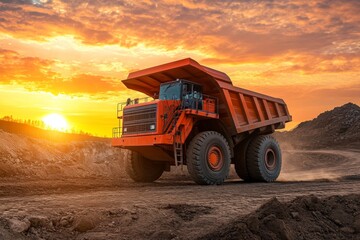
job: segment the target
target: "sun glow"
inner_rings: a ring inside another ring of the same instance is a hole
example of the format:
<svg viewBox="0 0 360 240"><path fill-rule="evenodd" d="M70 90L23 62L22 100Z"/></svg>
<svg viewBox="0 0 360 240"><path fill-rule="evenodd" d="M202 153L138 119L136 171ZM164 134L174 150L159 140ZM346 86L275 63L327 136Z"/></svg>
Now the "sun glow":
<svg viewBox="0 0 360 240"><path fill-rule="evenodd" d="M47 127L54 130L64 131L68 130L69 127L67 122L65 118L61 115L57 113L51 113L53 114L49 114L42 118L46 126Z"/></svg>

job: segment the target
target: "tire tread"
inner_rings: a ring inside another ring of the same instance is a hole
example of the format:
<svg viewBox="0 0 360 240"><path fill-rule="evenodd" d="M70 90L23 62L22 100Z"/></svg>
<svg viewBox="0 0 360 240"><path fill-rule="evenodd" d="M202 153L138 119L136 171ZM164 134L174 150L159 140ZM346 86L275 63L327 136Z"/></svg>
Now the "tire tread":
<svg viewBox="0 0 360 240"><path fill-rule="evenodd" d="M221 178L216 180L207 178L201 163L201 153L203 149L203 145L208 138L217 138L224 143L225 143L225 147L227 152L226 154L230 157L230 148L227 141L224 136L217 132L213 131L206 131L200 133L193 138L189 145L187 149L187 166L189 173L193 179L197 184L206 185L222 184L227 177L228 177L229 171L227 171L227 174ZM230 160L228 166L225 166L229 168L230 164Z"/></svg>
<svg viewBox="0 0 360 240"><path fill-rule="evenodd" d="M262 146L268 142L272 142L276 147L280 153L280 165L281 163L281 154L279 144L276 140L275 138L270 135L262 135L255 137L250 143L248 149L246 157L247 157L246 161L248 168L247 168L250 176L254 181L267 182L271 182L276 180L277 176L274 178L272 178L266 175L261 172L262 166L261 158L262 152Z"/></svg>
<svg viewBox="0 0 360 240"><path fill-rule="evenodd" d="M128 150L125 159L125 170L129 177L135 181L136 182L152 182L156 180L161 176L164 171L164 165L160 164L155 164L151 162L151 160L146 159L136 152Z"/></svg>

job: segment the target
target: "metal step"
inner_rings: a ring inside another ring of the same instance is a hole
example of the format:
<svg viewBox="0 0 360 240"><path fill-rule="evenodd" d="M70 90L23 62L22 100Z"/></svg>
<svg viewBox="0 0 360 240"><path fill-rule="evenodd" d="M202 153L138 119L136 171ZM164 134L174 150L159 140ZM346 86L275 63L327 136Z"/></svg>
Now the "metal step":
<svg viewBox="0 0 360 240"><path fill-rule="evenodd" d="M177 134L180 133L177 129L175 136L174 134L174 154L175 166L181 166L181 170L183 170L184 159L183 152L183 144L181 142L181 134Z"/></svg>

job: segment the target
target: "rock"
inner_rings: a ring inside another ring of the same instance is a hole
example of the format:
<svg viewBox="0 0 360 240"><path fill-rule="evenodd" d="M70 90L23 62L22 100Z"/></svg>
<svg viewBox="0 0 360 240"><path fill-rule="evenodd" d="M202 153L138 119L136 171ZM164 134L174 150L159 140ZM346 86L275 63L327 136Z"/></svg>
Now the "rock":
<svg viewBox="0 0 360 240"><path fill-rule="evenodd" d="M61 217L59 221L59 225L62 227L68 227L72 224L73 220L73 217L71 216L63 216L65 217Z"/></svg>
<svg viewBox="0 0 360 240"><path fill-rule="evenodd" d="M112 227L116 226L116 225L115 221L113 221L107 225L110 227Z"/></svg>
<svg viewBox="0 0 360 240"><path fill-rule="evenodd" d="M276 216L273 214L271 214L263 218L263 222L266 223L275 219L276 219Z"/></svg>
<svg viewBox="0 0 360 240"><path fill-rule="evenodd" d="M89 214L87 215L79 216L75 218L74 223L74 230L78 231L79 232L85 232L95 228L100 220L99 216Z"/></svg>
<svg viewBox="0 0 360 240"><path fill-rule="evenodd" d="M339 229L341 230L341 231L345 233L351 234L355 232L354 229L353 229L349 227L343 227Z"/></svg>
<svg viewBox="0 0 360 240"><path fill-rule="evenodd" d="M286 226L285 222L282 220L278 219L274 219L273 221L267 223L267 225L268 229L277 235L277 238L284 240L296 239L294 234L290 228Z"/></svg>
<svg viewBox="0 0 360 240"><path fill-rule="evenodd" d="M338 219L334 219L333 221L336 225L341 226L342 226L342 224Z"/></svg>
<svg viewBox="0 0 360 240"><path fill-rule="evenodd" d="M299 218L299 213L297 212L292 212L290 213L292 217L292 218L297 219Z"/></svg>
<svg viewBox="0 0 360 240"><path fill-rule="evenodd" d="M69 224L68 220L63 218L61 218L59 222L59 225L63 227L67 227Z"/></svg>
<svg viewBox="0 0 360 240"><path fill-rule="evenodd" d="M21 233L26 231L30 228L31 224L29 220L25 219L23 220L13 219L9 219L8 222L9 222L9 226L12 231L17 233Z"/></svg>
<svg viewBox="0 0 360 240"><path fill-rule="evenodd" d="M33 216L29 217L29 219L30 222L32 227L46 227L50 225L50 221L47 217L43 216Z"/></svg>

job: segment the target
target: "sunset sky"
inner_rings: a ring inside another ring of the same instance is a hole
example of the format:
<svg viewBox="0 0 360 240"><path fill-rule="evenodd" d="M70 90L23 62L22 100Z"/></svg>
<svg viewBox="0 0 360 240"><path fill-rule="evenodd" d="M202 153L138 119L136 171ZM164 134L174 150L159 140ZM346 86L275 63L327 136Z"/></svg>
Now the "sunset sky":
<svg viewBox="0 0 360 240"><path fill-rule="evenodd" d="M235 85L285 99L294 121L290 126L294 126L300 122L314 118L321 112L351 101L360 105L360 0L338 1L237 1L193 1L189 0L131 1L104 0L98 1L24 0L0 0L0 117L7 115L24 119L40 119L49 114L59 114L65 118L72 129L81 130L101 136L111 136L111 129L117 124L115 103L125 101L127 97L144 96L133 91L127 90L121 82L132 71L188 57L192 58L202 64L227 73Z"/></svg>

